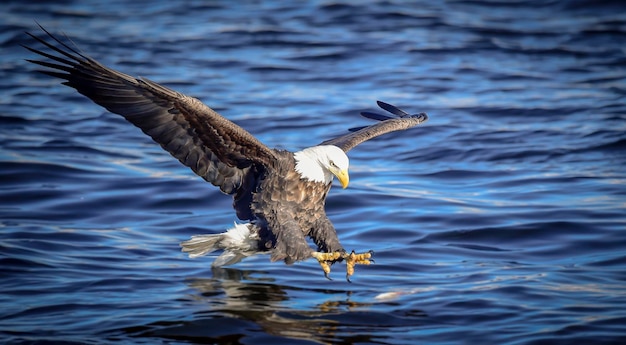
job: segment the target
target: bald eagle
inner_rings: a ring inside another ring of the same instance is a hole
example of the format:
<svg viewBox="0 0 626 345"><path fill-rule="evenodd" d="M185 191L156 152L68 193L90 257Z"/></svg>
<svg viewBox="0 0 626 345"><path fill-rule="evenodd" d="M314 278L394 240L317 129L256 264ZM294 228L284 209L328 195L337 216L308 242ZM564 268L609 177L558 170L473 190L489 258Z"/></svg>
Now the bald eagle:
<svg viewBox="0 0 626 345"><path fill-rule="evenodd" d="M63 84L73 88L107 110L120 115L147 134L164 149L199 176L233 197L233 206L239 219L245 222L219 234L197 235L181 243L182 250L192 258L205 255L215 250L222 250L222 254L213 262L214 266L234 264L249 256L259 253L270 253L272 261L282 260L288 264L311 258L316 258L329 280L330 265L346 260L347 280L352 275L356 264L370 264L372 252L348 253L341 245L334 227L325 214L324 205L334 176L345 189L349 182L347 152L360 143L386 133L409 128L425 122L428 117L423 113L411 115L387 103L378 102L379 106L395 116L364 112L363 116L379 121L373 125L357 129L347 134L296 152L268 148L244 129L223 117L200 101L144 78L135 78L107 67L60 40L40 26L53 43L29 33L27 34L48 48L49 52L25 46L30 51L45 57L49 61L27 60L47 69L38 71L64 80ZM312 249L307 241L308 236L318 248Z"/></svg>

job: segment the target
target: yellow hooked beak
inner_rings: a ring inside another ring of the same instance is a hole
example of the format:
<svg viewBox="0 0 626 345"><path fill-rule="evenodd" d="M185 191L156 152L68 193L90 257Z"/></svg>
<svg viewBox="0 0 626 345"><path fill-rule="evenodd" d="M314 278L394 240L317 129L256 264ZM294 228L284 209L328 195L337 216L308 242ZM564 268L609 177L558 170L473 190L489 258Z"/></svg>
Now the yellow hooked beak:
<svg viewBox="0 0 626 345"><path fill-rule="evenodd" d="M347 170L335 170L337 171L333 171L333 172L340 182L342 186L342 188L346 189L349 183L349 175Z"/></svg>

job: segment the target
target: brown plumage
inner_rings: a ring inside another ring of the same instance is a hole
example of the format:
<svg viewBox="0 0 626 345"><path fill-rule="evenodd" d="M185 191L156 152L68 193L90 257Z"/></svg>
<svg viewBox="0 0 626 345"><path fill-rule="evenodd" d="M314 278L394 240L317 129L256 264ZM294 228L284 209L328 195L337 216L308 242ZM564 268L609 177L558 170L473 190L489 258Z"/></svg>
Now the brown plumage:
<svg viewBox="0 0 626 345"><path fill-rule="evenodd" d="M183 243L183 250L194 257L206 254L215 249L224 249L223 253L213 265L233 264L247 256L262 252L270 252L272 261L283 260L288 263L310 258L314 250L307 244L307 237L311 238L321 253L345 252L338 239L335 229L326 216L324 206L333 175L338 177L345 187L348 181L347 176L348 160L344 153L362 142L388 132L410 128L427 120L426 114L410 115L389 104L378 102L382 108L391 112L395 117L371 113L361 113L380 122L296 153L268 148L249 133L199 101L144 78L135 78L107 67L58 39L42 27L41 28L57 45L52 44L29 33L33 38L47 47L51 53L29 47L24 47L50 61L26 60L48 68L40 72L65 80L63 84L72 87L109 111L120 115L139 128L183 164L225 193L233 196L233 205L239 219L247 222L221 234L199 235Z"/></svg>

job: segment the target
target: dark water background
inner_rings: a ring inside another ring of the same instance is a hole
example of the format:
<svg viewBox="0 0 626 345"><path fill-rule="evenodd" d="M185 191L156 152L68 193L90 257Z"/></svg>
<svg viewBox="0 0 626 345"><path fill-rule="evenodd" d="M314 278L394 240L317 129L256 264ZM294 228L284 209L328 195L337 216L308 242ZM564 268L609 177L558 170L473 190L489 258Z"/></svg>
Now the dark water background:
<svg viewBox="0 0 626 345"><path fill-rule="evenodd" d="M98 5L80 1L44 2L4 1L0 8L0 342L18 344L49 340L93 344L119 342L153 344L211 343L250 344L368 343L385 344L612 344L626 341L626 15L621 1L408 1L204 2L104 1ZM343 280L343 267L334 266L334 281L325 281L315 261L286 266L259 256L227 269L210 270L211 258L191 260L179 252L178 243L193 234L221 232L235 221L230 199L192 174L134 127L51 78L39 74L24 59L34 57L19 44L35 44L23 31L40 34L34 19L55 33L66 32L87 54L126 73L144 76L199 98L256 135L267 145L295 150L318 143L351 127L369 123L357 113L374 109L377 98L414 112L427 112L431 119L422 127L377 139L351 151L351 188L333 188L326 207L347 249L375 250L376 265L358 268L351 285Z"/></svg>

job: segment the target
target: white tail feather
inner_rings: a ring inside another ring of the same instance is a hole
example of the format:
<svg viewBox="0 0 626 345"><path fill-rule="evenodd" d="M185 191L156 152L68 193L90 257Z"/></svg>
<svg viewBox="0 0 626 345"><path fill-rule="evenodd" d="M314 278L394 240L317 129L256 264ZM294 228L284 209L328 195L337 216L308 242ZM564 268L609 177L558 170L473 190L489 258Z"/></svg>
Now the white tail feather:
<svg viewBox="0 0 626 345"><path fill-rule="evenodd" d="M195 258L206 255L215 250L220 249L220 242L223 240L224 236L223 234L207 234L205 235L196 235L192 236L190 240L185 241L180 244L182 251L188 253L190 258Z"/></svg>
<svg viewBox="0 0 626 345"><path fill-rule="evenodd" d="M255 254L259 252L258 239L258 234L254 229L253 224L235 224L235 226L224 233L216 234L194 235L188 240L181 243L182 251L188 254L190 258L195 258L206 255L218 249L223 249L224 251L212 264L213 267L234 264L239 262L244 258Z"/></svg>

